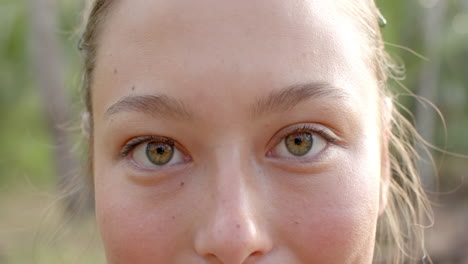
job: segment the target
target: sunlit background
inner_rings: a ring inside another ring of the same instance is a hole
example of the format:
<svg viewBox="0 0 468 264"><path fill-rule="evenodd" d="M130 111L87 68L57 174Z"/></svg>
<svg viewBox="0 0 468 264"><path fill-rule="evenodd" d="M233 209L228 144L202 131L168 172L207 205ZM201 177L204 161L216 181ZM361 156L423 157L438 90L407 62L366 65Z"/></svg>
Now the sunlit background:
<svg viewBox="0 0 468 264"><path fill-rule="evenodd" d="M75 0L0 0L0 264L39 263L105 263L90 207L87 213L76 214L73 199L61 199L57 193L58 186L74 174L85 178L84 144L79 134L79 127L81 104L79 89L81 75L79 54L77 50L78 33L83 2ZM378 4L388 23L383 29L389 53L406 65L406 79L400 82L410 90L406 91L396 82L391 82L399 94L398 100L414 114L414 122L419 131L427 141L449 152L468 155L468 0L378 0ZM434 226L428 229L427 248L435 264L468 263L468 159L445 153L434 151L435 163L434 169L428 161L420 164L424 174L423 181L431 197L435 214ZM418 100L409 91L421 96Z"/></svg>

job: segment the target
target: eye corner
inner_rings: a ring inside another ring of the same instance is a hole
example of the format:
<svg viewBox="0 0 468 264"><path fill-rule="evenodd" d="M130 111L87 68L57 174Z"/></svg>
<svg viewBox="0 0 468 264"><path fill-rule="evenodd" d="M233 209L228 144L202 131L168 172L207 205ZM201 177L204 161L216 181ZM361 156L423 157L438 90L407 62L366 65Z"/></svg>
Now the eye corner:
<svg viewBox="0 0 468 264"><path fill-rule="evenodd" d="M138 136L136 137L130 138L130 139L126 141L122 147L121 147L119 152L118 155L119 158L124 158L131 154L134 150L135 148L144 143L149 141L154 137L150 136Z"/></svg>
<svg viewBox="0 0 468 264"><path fill-rule="evenodd" d="M265 157L269 158L272 157L273 153L272 155L273 151L271 150L267 150L265 154Z"/></svg>

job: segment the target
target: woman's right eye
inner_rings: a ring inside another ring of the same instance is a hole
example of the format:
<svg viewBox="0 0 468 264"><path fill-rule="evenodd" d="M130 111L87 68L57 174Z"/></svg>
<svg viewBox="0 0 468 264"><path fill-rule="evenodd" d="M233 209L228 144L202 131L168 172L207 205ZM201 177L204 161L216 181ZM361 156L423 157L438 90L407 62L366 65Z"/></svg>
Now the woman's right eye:
<svg viewBox="0 0 468 264"><path fill-rule="evenodd" d="M187 159L184 159L184 154L175 146L174 142L167 140L163 141L149 141L143 142L135 146L130 154L131 159L140 167L149 169L181 163L182 163Z"/></svg>

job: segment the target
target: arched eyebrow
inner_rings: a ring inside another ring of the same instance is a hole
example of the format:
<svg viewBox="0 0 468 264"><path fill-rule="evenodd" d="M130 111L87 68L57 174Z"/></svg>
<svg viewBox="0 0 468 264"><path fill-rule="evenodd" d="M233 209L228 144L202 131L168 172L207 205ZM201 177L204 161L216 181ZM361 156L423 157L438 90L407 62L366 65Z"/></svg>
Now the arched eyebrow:
<svg viewBox="0 0 468 264"><path fill-rule="evenodd" d="M132 111L139 112L153 116L167 116L176 119L189 119L193 116L191 113L183 103L172 97L165 95L131 95L123 98L108 108L105 114L106 119L115 114L128 111Z"/></svg>
<svg viewBox="0 0 468 264"><path fill-rule="evenodd" d="M351 96L343 89L335 87L326 83L307 83L300 85L294 85L272 92L264 97L259 98L252 106L250 110L253 117L257 118L268 113L283 112L291 109L297 105L312 98L320 99L325 97L335 99ZM108 108L105 114L106 119L115 114L128 111L132 111L139 112L153 116L166 117L170 117L174 119L190 120L193 116L187 105L175 98L165 95L131 95L123 98Z"/></svg>
<svg viewBox="0 0 468 264"><path fill-rule="evenodd" d="M257 101L252 108L253 117L258 117L267 113L288 111L297 105L312 98L317 99L329 98L332 99L340 99L349 98L350 94L345 90L324 82L314 82L297 85L292 85L286 88L275 91L268 95L257 100Z"/></svg>

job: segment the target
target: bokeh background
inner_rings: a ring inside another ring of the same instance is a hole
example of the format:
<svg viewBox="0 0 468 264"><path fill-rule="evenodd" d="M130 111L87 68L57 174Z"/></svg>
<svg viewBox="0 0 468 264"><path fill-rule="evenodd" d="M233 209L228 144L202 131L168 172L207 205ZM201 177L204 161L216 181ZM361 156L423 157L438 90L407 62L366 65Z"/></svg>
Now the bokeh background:
<svg viewBox="0 0 468 264"><path fill-rule="evenodd" d="M80 122L81 100L80 96L81 64L77 47L83 3L78 0L0 0L0 264L47 263L105 263L90 205L88 210L77 211L77 196L63 198L58 191L71 177L86 178L85 144L80 134ZM408 115L424 138L436 146L454 154L432 151L435 163L421 162L424 184L431 198L435 215L433 226L427 230L427 246L434 263L453 264L468 263L468 158L459 157L468 153L468 0L376 0L388 23L383 30L389 53L406 67L406 80L391 83L399 95L398 100L414 114Z"/></svg>

